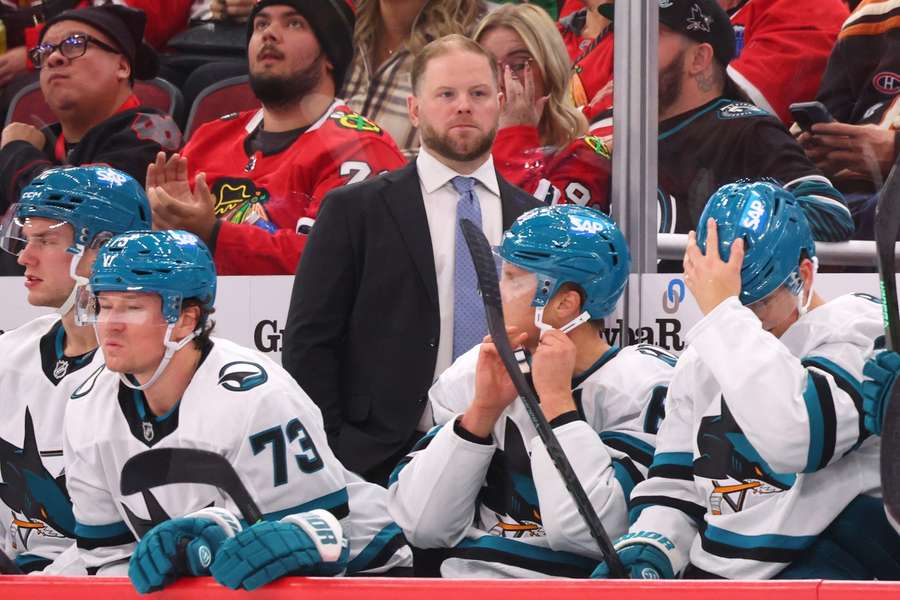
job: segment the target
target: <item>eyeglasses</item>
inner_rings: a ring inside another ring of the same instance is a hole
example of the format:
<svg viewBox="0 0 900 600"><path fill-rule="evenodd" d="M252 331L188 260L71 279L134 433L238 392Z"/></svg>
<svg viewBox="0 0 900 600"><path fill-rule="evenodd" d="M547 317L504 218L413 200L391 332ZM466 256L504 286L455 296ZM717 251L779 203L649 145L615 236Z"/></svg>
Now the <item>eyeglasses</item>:
<svg viewBox="0 0 900 600"><path fill-rule="evenodd" d="M67 38L56 44L43 43L29 50L29 58L36 69L41 69L46 63L46 62L55 51L59 50L62 56L70 60L83 56L87 49L89 42L106 51L117 54L122 54L119 50L89 35L83 34L76 34Z"/></svg>
<svg viewBox="0 0 900 600"><path fill-rule="evenodd" d="M529 66L533 63L534 59L530 57L523 57L519 58L516 58L505 61L498 61L497 63L501 73L503 72L505 67L508 66L513 76L520 76L525 70Z"/></svg>

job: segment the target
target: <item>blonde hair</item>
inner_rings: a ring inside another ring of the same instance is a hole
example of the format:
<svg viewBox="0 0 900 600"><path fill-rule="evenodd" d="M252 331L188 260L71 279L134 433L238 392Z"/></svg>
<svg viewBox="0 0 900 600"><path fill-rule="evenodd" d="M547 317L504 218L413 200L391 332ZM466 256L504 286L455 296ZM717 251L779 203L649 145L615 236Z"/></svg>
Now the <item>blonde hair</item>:
<svg viewBox="0 0 900 600"><path fill-rule="evenodd" d="M544 10L533 4L507 4L487 14L477 26L473 37L477 42L489 31L499 28L508 28L520 36L540 72L549 99L537 126L542 145L563 147L588 131L588 122L582 113L576 109L568 92L568 85L571 67L568 52L554 22Z"/></svg>
<svg viewBox="0 0 900 600"><path fill-rule="evenodd" d="M430 42L450 34L470 34L477 22L487 11L485 0L428 0L414 21L405 45L412 54L416 54ZM380 0L359 0L356 5L356 22L354 32L354 44L358 50L364 48L370 52L378 32L378 25L381 21Z"/></svg>

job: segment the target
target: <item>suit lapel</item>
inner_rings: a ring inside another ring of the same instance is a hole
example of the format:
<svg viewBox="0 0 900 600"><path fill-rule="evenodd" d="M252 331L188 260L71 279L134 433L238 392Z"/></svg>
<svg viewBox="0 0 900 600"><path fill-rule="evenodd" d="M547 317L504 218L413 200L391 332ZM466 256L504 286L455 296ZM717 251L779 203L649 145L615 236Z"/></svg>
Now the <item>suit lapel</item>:
<svg viewBox="0 0 900 600"><path fill-rule="evenodd" d="M411 162L408 166L390 173L385 176L392 184L381 191L382 198L395 221L412 259L427 291L429 298L435 307L439 307L435 265L429 227L415 162Z"/></svg>
<svg viewBox="0 0 900 600"><path fill-rule="evenodd" d="M522 205L519 196L520 191L498 174L497 176L501 202L502 214L502 225L503 231L508 230L516 219L522 212Z"/></svg>

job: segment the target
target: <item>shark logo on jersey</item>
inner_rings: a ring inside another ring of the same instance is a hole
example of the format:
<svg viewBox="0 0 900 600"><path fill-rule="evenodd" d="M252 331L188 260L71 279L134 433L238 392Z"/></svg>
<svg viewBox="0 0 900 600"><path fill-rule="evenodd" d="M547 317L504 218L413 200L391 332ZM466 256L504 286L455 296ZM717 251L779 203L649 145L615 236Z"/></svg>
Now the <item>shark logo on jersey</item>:
<svg viewBox="0 0 900 600"><path fill-rule="evenodd" d="M27 548L28 538L35 533L52 538L74 537L75 521L70 498L66 489L64 473L54 478L45 468L36 439L30 410L26 408L23 447L19 448L0 438L0 486L0 500L12 511L12 521L4 525L15 531L23 547ZM44 453L56 455L58 451Z"/></svg>
<svg viewBox="0 0 900 600"><path fill-rule="evenodd" d="M97 368L94 372L90 374L88 378L78 386L70 396L70 400L76 400L85 396L90 393L96 383L98 377L105 368L105 364Z"/></svg>
<svg viewBox="0 0 900 600"><path fill-rule="evenodd" d="M496 521L483 524L493 535L512 538L535 537L544 535L537 494L533 481L529 454L526 448L521 434L512 419L507 416L503 449L496 452L490 464L486 478L486 485L482 495L482 503L487 510L492 511Z"/></svg>
<svg viewBox="0 0 900 600"><path fill-rule="evenodd" d="M242 361L237 361L229 363L222 367L219 373L219 377L218 384L227 390L235 392L241 392L250 390L263 384L268 380L268 375L261 365L252 362Z"/></svg>
<svg viewBox="0 0 900 600"><path fill-rule="evenodd" d="M710 495L711 515L721 515L726 506L735 514L773 495L790 489L796 480L796 474L776 474L751 445L731 414L722 397L721 406L721 416L708 416L701 419L697 440L700 457L694 461L694 471L697 476L711 480L712 488Z"/></svg>

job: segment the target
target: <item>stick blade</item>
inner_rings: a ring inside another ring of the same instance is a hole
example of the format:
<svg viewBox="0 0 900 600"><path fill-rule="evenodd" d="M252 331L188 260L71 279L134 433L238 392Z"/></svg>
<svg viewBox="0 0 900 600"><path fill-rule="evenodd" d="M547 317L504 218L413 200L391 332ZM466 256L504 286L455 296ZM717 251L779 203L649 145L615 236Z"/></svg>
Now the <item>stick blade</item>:
<svg viewBox="0 0 900 600"><path fill-rule="evenodd" d="M131 495L147 489L173 484L204 484L219 488L230 496L247 522L252 524L262 520L262 514L231 465L226 458L216 453L204 450L183 448L161 448L147 450L128 459L123 467L120 480L120 490L123 495Z"/></svg>

